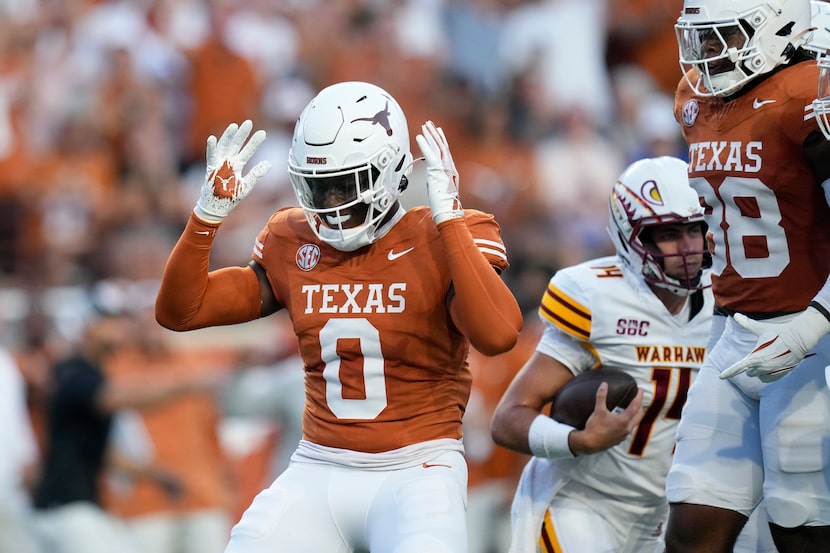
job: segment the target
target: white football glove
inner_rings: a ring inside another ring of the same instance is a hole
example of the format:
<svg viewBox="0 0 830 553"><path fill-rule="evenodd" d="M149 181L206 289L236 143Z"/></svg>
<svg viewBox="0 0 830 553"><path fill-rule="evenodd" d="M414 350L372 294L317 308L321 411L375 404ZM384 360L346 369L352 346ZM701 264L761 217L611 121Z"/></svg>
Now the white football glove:
<svg viewBox="0 0 830 553"><path fill-rule="evenodd" d="M463 217L463 212L458 193L458 173L449 150L449 146L442 129L435 126L432 121L427 121L422 127L422 134L417 135L416 140L426 161L427 183L428 200L433 218L436 224L455 218Z"/></svg>
<svg viewBox="0 0 830 553"><path fill-rule="evenodd" d="M734 315L735 322L759 337L756 347L745 357L722 372L719 378L726 379L746 371L748 376L757 377L764 382L770 382L783 377L796 366L830 329L830 322L823 314L813 307L809 307L804 311L786 323L773 323L753 320L740 313Z"/></svg>
<svg viewBox="0 0 830 553"><path fill-rule="evenodd" d="M261 161L249 171L247 175L242 176L242 170L266 136L265 130L257 130L245 144L252 129L252 122L248 119L240 126L233 122L228 126L218 141L212 134L207 140L206 155L206 178L200 192L200 196L193 211L199 219L209 223L221 223L231 210L249 194L259 178L266 174L272 165L269 161Z"/></svg>

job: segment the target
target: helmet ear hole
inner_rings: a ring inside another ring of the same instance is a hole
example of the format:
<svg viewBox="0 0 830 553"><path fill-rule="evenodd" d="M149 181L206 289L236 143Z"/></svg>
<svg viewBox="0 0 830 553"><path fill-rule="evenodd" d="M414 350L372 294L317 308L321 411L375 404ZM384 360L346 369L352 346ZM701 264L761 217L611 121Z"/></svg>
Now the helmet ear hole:
<svg viewBox="0 0 830 553"><path fill-rule="evenodd" d="M394 170L395 174L401 173L401 177L397 189L399 193L405 191L408 186L408 179L406 175L401 172L407 159L407 156L404 152L400 157L399 161L397 165Z"/></svg>
<svg viewBox="0 0 830 553"><path fill-rule="evenodd" d="M377 159L377 163L378 167L383 168L387 166L389 164L390 160L388 153L384 152Z"/></svg>
<svg viewBox="0 0 830 553"><path fill-rule="evenodd" d="M617 234L619 239L619 243L621 244L624 249L625 253L630 253L630 249L628 245L627 240L623 235L621 231L618 230Z"/></svg>

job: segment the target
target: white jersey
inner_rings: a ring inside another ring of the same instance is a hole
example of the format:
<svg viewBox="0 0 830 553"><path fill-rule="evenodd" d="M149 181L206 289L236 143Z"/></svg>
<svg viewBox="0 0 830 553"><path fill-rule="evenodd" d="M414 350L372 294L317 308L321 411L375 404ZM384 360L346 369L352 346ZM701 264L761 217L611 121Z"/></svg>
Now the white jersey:
<svg viewBox="0 0 830 553"><path fill-rule="evenodd" d="M603 366L620 369L632 375L644 393L643 404L645 416L627 440L606 451L568 460L559 472L562 483L570 481L631 503L652 504L663 502L665 478L671 463L676 428L689 386L703 362L713 313L713 297L709 289L693 294L680 314L673 316L642 280L620 265L617 257L605 257L560 270L551 279L542 300L539 313L547 328L536 350L558 360L576 374Z"/></svg>

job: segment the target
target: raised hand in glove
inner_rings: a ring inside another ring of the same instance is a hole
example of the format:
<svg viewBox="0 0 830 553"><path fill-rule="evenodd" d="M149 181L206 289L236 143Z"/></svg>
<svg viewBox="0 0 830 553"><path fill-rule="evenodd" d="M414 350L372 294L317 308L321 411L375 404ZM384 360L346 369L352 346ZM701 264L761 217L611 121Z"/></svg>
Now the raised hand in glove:
<svg viewBox="0 0 830 553"><path fill-rule="evenodd" d="M258 130L248 139L252 129L252 122L248 119L240 125L233 123L228 126L218 141L212 134L207 140L206 157L206 179L200 191L200 196L194 209L195 215L205 223L221 223L231 210L249 194L259 178L266 174L271 166L269 161L261 161L243 176L241 171L267 136L264 130Z"/></svg>
<svg viewBox="0 0 830 553"><path fill-rule="evenodd" d="M463 217L463 211L458 195L458 173L449 150L449 146L442 129L435 126L432 121L427 121L422 127L422 134L417 135L416 140L426 161L427 185L428 201L432 212L432 216L436 224L455 218Z"/></svg>
<svg viewBox="0 0 830 553"><path fill-rule="evenodd" d="M758 378L764 382L770 382L781 378L794 368L830 329L830 322L823 314L813 307L809 307L794 318L784 323L773 323L753 320L739 313L734 316L735 322L760 337L755 347L746 357L721 372L720 378L726 379L746 371L747 375Z"/></svg>

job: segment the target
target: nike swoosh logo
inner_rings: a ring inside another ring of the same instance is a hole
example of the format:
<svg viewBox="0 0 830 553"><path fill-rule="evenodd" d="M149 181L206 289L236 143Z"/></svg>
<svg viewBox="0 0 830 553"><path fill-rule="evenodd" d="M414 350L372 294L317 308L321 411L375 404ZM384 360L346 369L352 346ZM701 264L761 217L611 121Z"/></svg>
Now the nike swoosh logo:
<svg viewBox="0 0 830 553"><path fill-rule="evenodd" d="M753 102L753 109L758 109L764 105L776 102L776 100L760 100L756 97Z"/></svg>
<svg viewBox="0 0 830 553"><path fill-rule="evenodd" d="M195 231L194 230L195 234L202 235L210 235L211 233L211 231Z"/></svg>
<svg viewBox="0 0 830 553"><path fill-rule="evenodd" d="M424 469L435 467L439 467L452 468L452 466L447 464L437 463L429 463L425 462L421 464Z"/></svg>
<svg viewBox="0 0 830 553"><path fill-rule="evenodd" d="M389 251L387 256L389 261L392 261L396 259L405 255L415 249L413 248L415 247L410 247L410 248L397 253L392 250Z"/></svg>

